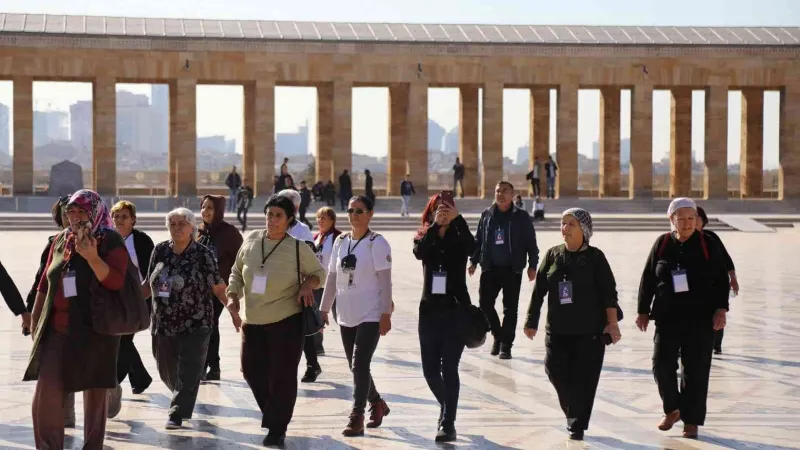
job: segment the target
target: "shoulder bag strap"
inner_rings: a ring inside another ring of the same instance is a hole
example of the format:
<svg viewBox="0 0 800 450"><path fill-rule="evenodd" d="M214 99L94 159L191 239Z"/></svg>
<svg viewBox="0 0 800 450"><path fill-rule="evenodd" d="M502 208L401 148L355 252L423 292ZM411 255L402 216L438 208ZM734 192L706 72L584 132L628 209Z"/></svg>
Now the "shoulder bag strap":
<svg viewBox="0 0 800 450"><path fill-rule="evenodd" d="M300 241L296 240L296 256L297 272L298 286L298 290L300 289L301 281L300 263L299 246L299 242Z"/></svg>

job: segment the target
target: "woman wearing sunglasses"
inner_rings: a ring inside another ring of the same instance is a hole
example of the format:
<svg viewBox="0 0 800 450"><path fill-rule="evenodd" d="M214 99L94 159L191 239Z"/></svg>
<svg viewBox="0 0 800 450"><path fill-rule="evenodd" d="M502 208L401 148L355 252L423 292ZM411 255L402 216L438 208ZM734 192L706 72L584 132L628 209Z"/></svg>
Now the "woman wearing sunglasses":
<svg viewBox="0 0 800 450"><path fill-rule="evenodd" d="M327 278L323 295L321 310L323 320L327 325L332 304L336 298L338 318L344 348L354 379L354 401L348 424L342 434L346 436L361 436L364 432L364 414L367 399L370 403L370 419L366 426L371 429L380 426L383 419L390 411L386 403L380 396L371 377L370 364L381 335L385 335L391 330L392 298L391 273L391 248L385 238L369 229L369 224L373 214L373 203L367 196L355 196L349 202L347 213L352 228L350 232L340 235L335 241L330 258Z"/></svg>

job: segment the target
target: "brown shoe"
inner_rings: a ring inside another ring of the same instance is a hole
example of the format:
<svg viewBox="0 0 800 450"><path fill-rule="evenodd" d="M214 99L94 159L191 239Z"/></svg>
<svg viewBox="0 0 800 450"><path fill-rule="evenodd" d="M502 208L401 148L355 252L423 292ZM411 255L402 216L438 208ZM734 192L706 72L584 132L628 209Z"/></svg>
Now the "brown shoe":
<svg viewBox="0 0 800 450"><path fill-rule="evenodd" d="M671 429L675 423L680 420L680 410L675 410L670 413L664 416L661 421L658 425L658 429L662 431L667 431Z"/></svg>
<svg viewBox="0 0 800 450"><path fill-rule="evenodd" d="M348 437L363 436L364 432L364 415L354 412L352 412L349 417L349 421L342 433L342 435Z"/></svg>
<svg viewBox="0 0 800 450"><path fill-rule="evenodd" d="M382 423L383 417L388 416L390 412L389 408L385 401L382 399L370 405L370 421L365 425L369 428L375 428L379 427Z"/></svg>
<svg viewBox="0 0 800 450"><path fill-rule="evenodd" d="M692 439L696 439L698 436L698 425L684 424L683 435L684 438Z"/></svg>

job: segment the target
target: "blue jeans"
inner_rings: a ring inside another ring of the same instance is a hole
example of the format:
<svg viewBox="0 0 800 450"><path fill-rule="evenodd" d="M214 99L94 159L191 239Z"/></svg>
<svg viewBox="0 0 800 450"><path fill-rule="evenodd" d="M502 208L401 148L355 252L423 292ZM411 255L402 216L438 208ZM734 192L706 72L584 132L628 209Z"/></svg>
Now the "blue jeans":
<svg viewBox="0 0 800 450"><path fill-rule="evenodd" d="M229 189L229 196L227 204L228 204L228 211L232 212L236 210L236 204L238 189Z"/></svg>
<svg viewBox="0 0 800 450"><path fill-rule="evenodd" d="M457 330L456 310L449 310L440 312L432 312L420 315L418 328L420 344L423 373L429 387L442 408L442 423L451 425L455 423L460 389L460 380L458 368L465 345Z"/></svg>
<svg viewBox="0 0 800 450"><path fill-rule="evenodd" d="M547 194L547 198L555 198L555 178L553 177L548 177L546 180Z"/></svg>

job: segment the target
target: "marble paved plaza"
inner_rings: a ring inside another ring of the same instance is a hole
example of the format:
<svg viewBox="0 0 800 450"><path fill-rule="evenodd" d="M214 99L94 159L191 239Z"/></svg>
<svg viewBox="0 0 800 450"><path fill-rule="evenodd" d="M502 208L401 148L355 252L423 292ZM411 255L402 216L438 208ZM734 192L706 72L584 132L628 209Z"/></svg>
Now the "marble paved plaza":
<svg viewBox="0 0 800 450"><path fill-rule="evenodd" d="M585 443L566 442L565 422L543 368L543 337L529 341L519 332L512 361L501 361L490 356L486 347L465 352L461 365L462 390L457 425L460 440L447 448L500 449L558 449L567 448L630 449L800 449L800 232L791 229L775 233L753 234L730 232L721 234L738 267L742 293L732 301L722 356L713 358L707 422L698 441L681 439L681 425L666 433L655 429L662 412L650 367L653 328L643 334L634 329L635 297L644 259L656 235L649 233L598 233L592 243L604 250L615 272L622 305L627 316L622 323L623 340L607 352L591 425ZM287 449L436 449L433 439L439 409L422 376L417 335L417 314L421 277L420 264L413 258L409 232L387 232L394 254L394 298L397 306L392 333L381 339L372 367L376 385L392 409L381 428L367 431L365 438L343 438L340 433L349 414L352 385L336 326L325 332L326 355L320 359L324 372L316 384L301 385L293 419L288 432ZM126 380L121 414L108 423L106 445L115 449L152 449L259 448L262 438L258 409L238 369L239 338L226 319L222 339L223 381L202 385L194 417L185 431L164 431L168 393L158 379L143 395L132 395ZM3 310L0 325L0 448L33 448L30 408L34 384L20 382L30 347L30 340L21 336L18 321ZM22 290L28 292L47 233L38 232L0 232L0 257ZM157 375L148 333L140 333L135 340L151 375ZM69 431L68 449L82 446L82 410L78 399L78 429ZM531 284L523 282L520 306L521 322L531 294ZM542 251L560 240L556 233L540 233L539 240ZM470 292L477 303L477 276L470 280ZM165 239L165 232L153 237Z"/></svg>

